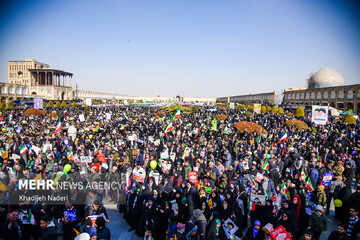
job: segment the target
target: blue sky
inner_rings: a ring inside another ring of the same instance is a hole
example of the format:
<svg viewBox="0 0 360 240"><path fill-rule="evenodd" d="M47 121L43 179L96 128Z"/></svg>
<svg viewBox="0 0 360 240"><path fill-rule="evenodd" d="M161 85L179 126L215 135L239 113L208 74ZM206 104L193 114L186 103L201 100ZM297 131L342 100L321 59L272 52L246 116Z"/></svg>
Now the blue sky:
<svg viewBox="0 0 360 240"><path fill-rule="evenodd" d="M0 4L0 81L7 82L7 61L34 58L53 67L74 73L73 82L77 82L80 89L140 96L174 96L179 94L183 96L214 97L273 91L293 87L305 87L305 80L312 71L325 65L338 71L344 78L346 84L360 84L360 5L354 0L229 0L225 1L201 0L188 1L184 0L105 0L99 1L91 0L75 1L59 0L53 1L35 0L31 1L9 0Z"/></svg>

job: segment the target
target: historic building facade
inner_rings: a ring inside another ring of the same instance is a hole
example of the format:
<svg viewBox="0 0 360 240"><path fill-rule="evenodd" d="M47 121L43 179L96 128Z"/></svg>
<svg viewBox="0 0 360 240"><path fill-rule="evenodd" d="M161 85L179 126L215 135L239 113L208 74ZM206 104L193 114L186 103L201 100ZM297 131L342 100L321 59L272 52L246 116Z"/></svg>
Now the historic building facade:
<svg viewBox="0 0 360 240"><path fill-rule="evenodd" d="M285 105L302 106L321 105L325 106L329 105L340 110L347 110L352 109L356 113L360 113L360 83L355 85L350 85L329 87L321 88L293 90L291 89L285 91L283 100Z"/></svg>
<svg viewBox="0 0 360 240"><path fill-rule="evenodd" d="M166 102L177 101L206 103L215 102L215 98L185 97L175 96L177 97L164 97L128 96L124 95L91 91L79 90L77 86L74 86L72 81L73 73L51 68L49 64L41 63L34 59L27 59L19 61L8 61L8 83L0 82L0 96L1 102L5 102L15 100L28 100L36 98L42 98L48 100L61 101L84 100L87 98L98 100L128 100L148 102Z"/></svg>
<svg viewBox="0 0 360 240"><path fill-rule="evenodd" d="M248 105L251 104L258 103L268 105L274 105L276 104L275 99L276 101L276 92L274 91L275 92L262 93L254 94L242 95L227 97L221 97L216 99L217 102L226 103L235 102L233 103L244 104Z"/></svg>

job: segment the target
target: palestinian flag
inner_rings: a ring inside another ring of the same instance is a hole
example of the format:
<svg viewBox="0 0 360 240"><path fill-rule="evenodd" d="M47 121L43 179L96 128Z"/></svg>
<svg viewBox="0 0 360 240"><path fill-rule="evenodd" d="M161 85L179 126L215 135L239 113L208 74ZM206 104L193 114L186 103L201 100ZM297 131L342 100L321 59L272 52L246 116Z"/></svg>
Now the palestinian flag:
<svg viewBox="0 0 360 240"><path fill-rule="evenodd" d="M305 186L309 189L310 192L314 191L315 189L312 184L310 179L308 177L308 179Z"/></svg>
<svg viewBox="0 0 360 240"><path fill-rule="evenodd" d="M288 141L288 136L286 131L284 134L278 142L277 144L281 143L283 141Z"/></svg>
<svg viewBox="0 0 360 240"><path fill-rule="evenodd" d="M13 137L13 134L11 132L7 132L7 134L6 135L11 138Z"/></svg>
<svg viewBox="0 0 360 240"><path fill-rule="evenodd" d="M265 161L262 167L263 170L268 171L269 169L269 164L267 160L266 163Z"/></svg>
<svg viewBox="0 0 360 240"><path fill-rule="evenodd" d="M284 192L285 196L287 200L290 200L290 193L285 184L286 183L283 183L281 188Z"/></svg>
<svg viewBox="0 0 360 240"><path fill-rule="evenodd" d="M29 150L27 148L24 144L20 149L20 153L23 155L24 154Z"/></svg>
<svg viewBox="0 0 360 240"><path fill-rule="evenodd" d="M61 122L59 121L56 127L54 134L55 135L60 132L62 127L61 126Z"/></svg>
<svg viewBox="0 0 360 240"><path fill-rule="evenodd" d="M306 177L306 175L304 169L302 169L301 172L299 179L301 181L305 181Z"/></svg>
<svg viewBox="0 0 360 240"><path fill-rule="evenodd" d="M285 194L286 200L290 200L290 193L288 189L286 188L284 192Z"/></svg>
<svg viewBox="0 0 360 240"><path fill-rule="evenodd" d="M94 143L92 144L94 147L94 157L98 152L98 150L95 144Z"/></svg>
<svg viewBox="0 0 360 240"><path fill-rule="evenodd" d="M68 159L70 160L73 156L73 152L71 151L70 150L67 154Z"/></svg>

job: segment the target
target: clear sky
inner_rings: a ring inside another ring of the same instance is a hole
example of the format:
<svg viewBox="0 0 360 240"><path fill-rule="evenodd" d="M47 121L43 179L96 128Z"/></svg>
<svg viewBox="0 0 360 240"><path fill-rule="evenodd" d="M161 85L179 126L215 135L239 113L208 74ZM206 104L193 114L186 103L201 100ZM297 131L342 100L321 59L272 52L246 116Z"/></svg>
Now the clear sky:
<svg viewBox="0 0 360 240"><path fill-rule="evenodd" d="M73 82L78 83L80 89L139 96L169 96L218 97L271 91L294 87L304 87L306 79L311 72L325 65L338 71L344 78L346 84L360 84L360 8L357 0L193 0L86 0L79 1L69 0L8 0L0 2L0 81L7 82L7 61L12 60L22 60L26 58L34 58L55 68L74 73Z"/></svg>

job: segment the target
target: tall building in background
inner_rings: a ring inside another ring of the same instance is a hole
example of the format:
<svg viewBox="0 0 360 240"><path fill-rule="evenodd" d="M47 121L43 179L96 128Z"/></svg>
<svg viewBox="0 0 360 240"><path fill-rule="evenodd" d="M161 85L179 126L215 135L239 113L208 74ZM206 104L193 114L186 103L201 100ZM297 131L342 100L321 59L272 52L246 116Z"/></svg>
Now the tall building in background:
<svg viewBox="0 0 360 240"><path fill-rule="evenodd" d="M183 97L179 96L173 97L162 97L132 96L109 93L105 93L93 91L80 90L77 85L75 88L72 81L73 74L65 71L51 68L49 64L41 63L34 59L27 59L19 61L8 61L8 83L0 82L0 101L5 103L9 101L18 100L31 100L35 98L41 98L47 100L63 101L80 100L84 100L88 98L101 101L105 100L109 101L126 100L149 102L169 102L179 100L187 102L206 103L215 102L215 98L189 97Z"/></svg>
<svg viewBox="0 0 360 240"><path fill-rule="evenodd" d="M26 59L23 61L9 61L8 64L8 83L20 85L26 85L30 86L31 84L31 73L28 69L48 69L50 66L47 64L41 63L34 59Z"/></svg>

